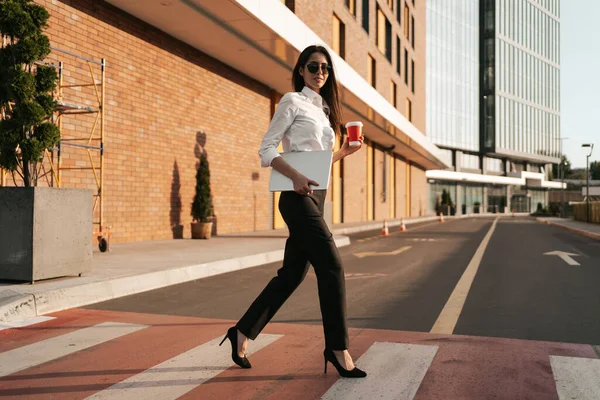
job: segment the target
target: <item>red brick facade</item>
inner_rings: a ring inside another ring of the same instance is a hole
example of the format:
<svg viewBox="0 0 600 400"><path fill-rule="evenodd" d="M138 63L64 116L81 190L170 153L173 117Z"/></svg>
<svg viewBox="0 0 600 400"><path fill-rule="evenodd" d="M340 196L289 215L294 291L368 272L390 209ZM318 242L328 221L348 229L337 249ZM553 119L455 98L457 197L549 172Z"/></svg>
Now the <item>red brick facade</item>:
<svg viewBox="0 0 600 400"><path fill-rule="evenodd" d="M273 201L268 189L269 170L260 168L257 152L260 141L270 122L272 93L269 88L103 1L89 0L36 0L52 14L46 33L55 47L97 60L106 58L105 147L105 224L112 227L114 241L119 242L173 238L183 230L183 237L190 237L190 205L193 199L198 151L204 149L208 154L217 225L219 234L269 229L273 227ZM425 95L424 4L420 0L416 13L416 68L418 72L415 95L404 83L404 72L400 77L374 43L375 9L371 4L371 37L361 28L361 1L357 0L357 16L354 20L342 0L329 1L295 0L296 14L327 42L331 41L332 13L336 13L346 25L346 60L364 77L367 72L367 52L377 58L377 89L388 98L392 78L398 84L398 109L404 113L405 97L413 101L413 121L421 131L425 131ZM367 220L367 151L363 149L344 161L344 222ZM374 159L375 170L374 201L375 219L389 218L390 196L384 201L381 194L383 152L376 149ZM411 167L411 216L423 215L426 191L424 171ZM87 66L64 54L53 52L49 60L65 62L65 85L88 78ZM94 124L93 117L64 117L62 129L63 137L86 137ZM396 217L406 216L406 167L404 161L396 158ZM93 173L89 170L73 171L65 170L62 175L62 186L95 188ZM88 153L84 150L64 149L62 167L89 166ZM95 94L91 88L65 90L65 101L94 105ZM386 10L390 21L395 22L395 13ZM402 35L403 48L410 43ZM380 1L382 9L386 9L386 2Z"/></svg>
<svg viewBox="0 0 600 400"><path fill-rule="evenodd" d="M271 194L267 191L268 173L260 168L256 150L270 119L270 89L101 0L53 1L37 1L52 14L47 32L53 46L87 57L107 60L105 172L105 224L112 226L114 241L135 241L171 238L178 225L183 225L184 237L190 237L190 207L194 194L197 153L201 147L207 151L211 170L211 179L218 233L241 232L271 228ZM95 187L91 171L64 171L62 187ZM64 121L62 135L69 136L75 128L78 136L86 136L94 118L68 116ZM89 164L87 152L68 149L64 151L64 167L72 163ZM50 57L66 62L65 70L71 75L77 72L71 57L54 52ZM65 100L88 103L94 93L82 94L65 92ZM79 67L80 79L86 79L85 69ZM255 181L251 178L257 171L260 177ZM68 76L65 84L75 77Z"/></svg>

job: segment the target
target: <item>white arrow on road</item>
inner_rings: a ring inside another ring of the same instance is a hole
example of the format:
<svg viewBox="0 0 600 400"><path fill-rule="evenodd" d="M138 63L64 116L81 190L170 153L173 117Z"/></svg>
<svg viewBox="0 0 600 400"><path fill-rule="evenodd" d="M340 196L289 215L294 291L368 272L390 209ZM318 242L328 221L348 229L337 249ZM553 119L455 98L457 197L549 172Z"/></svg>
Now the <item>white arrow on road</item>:
<svg viewBox="0 0 600 400"><path fill-rule="evenodd" d="M380 256L397 255L401 253L410 249L411 249L411 246L405 246L390 252L374 252L376 251L366 252L354 253L355 256L359 258L363 258L369 256Z"/></svg>
<svg viewBox="0 0 600 400"><path fill-rule="evenodd" d="M557 251L554 251L550 252L544 253L544 255L556 255L563 259L567 264L572 265L580 265L579 263L571 258L571 256L578 256L578 254L569 253L567 252Z"/></svg>

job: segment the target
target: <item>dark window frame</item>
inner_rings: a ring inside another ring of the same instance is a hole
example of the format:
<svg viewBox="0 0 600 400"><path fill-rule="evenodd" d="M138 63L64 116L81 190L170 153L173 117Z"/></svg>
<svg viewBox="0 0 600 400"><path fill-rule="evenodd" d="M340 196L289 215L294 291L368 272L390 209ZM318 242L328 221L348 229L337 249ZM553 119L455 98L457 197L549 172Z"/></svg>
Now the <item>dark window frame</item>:
<svg viewBox="0 0 600 400"><path fill-rule="evenodd" d="M368 35L370 32L370 21L369 17L370 5L370 0L363 0L362 3L362 26L365 31L366 31Z"/></svg>
<svg viewBox="0 0 600 400"><path fill-rule="evenodd" d="M349 12L355 17L357 16L356 4L356 0L345 0L344 3ZM353 3L354 7L354 10L351 9L350 4L352 1Z"/></svg>
<svg viewBox="0 0 600 400"><path fill-rule="evenodd" d="M408 85L408 79L409 75L408 70L408 59L409 59L408 55L408 51L405 47L404 52L404 58L405 56L404 63L404 69L405 75L404 73L405 80L405 84Z"/></svg>
<svg viewBox="0 0 600 400"><path fill-rule="evenodd" d="M334 13L333 15L339 22L340 31L338 32L340 38L339 53L338 55L343 59L345 59L345 25L344 23L338 15Z"/></svg>
<svg viewBox="0 0 600 400"><path fill-rule="evenodd" d="M411 60L411 87L412 93L415 93L415 65L414 60Z"/></svg>
<svg viewBox="0 0 600 400"><path fill-rule="evenodd" d="M385 20L385 29L386 51L386 57L390 63L391 65L392 61L392 50L393 46L392 41L392 26L390 22L384 14Z"/></svg>
<svg viewBox="0 0 600 400"><path fill-rule="evenodd" d="M376 68L376 61L374 57L370 54L369 55L369 61L371 64L371 81L370 83L373 88L376 88L377 77Z"/></svg>
<svg viewBox="0 0 600 400"><path fill-rule="evenodd" d="M399 76L401 76L401 71L402 67L401 62L401 55L402 49L401 44L401 40L399 36L397 36L396 39L396 70Z"/></svg>
<svg viewBox="0 0 600 400"><path fill-rule="evenodd" d="M414 19L414 15L411 15L411 43L413 50L415 47L415 28Z"/></svg>

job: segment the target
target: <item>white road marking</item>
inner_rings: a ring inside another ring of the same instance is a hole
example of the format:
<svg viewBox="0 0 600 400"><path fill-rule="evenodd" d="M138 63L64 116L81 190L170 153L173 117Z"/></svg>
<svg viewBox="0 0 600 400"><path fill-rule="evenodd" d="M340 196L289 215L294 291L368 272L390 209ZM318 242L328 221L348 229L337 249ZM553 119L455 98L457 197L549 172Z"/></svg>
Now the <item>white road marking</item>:
<svg viewBox="0 0 600 400"><path fill-rule="evenodd" d="M444 307L431 330L431 333L444 334L452 334L455 328L456 324L464 306L465 301L486 249L499 219L497 217L492 224L490 229L482 241L479 246Z"/></svg>
<svg viewBox="0 0 600 400"><path fill-rule="evenodd" d="M411 246L405 246L398 249L388 252L377 252L373 251L365 252L354 253L355 257L362 258L370 256L384 256L397 255L401 253L410 249L411 249Z"/></svg>
<svg viewBox="0 0 600 400"><path fill-rule="evenodd" d="M387 400L396 400L413 399L438 349L438 346L421 345L381 342L376 342L356 362L357 367L365 370L368 374L366 378L350 379L341 378L325 393L322 399L327 400L341 399L348 400L368 399ZM338 373L330 364L327 373Z"/></svg>
<svg viewBox="0 0 600 400"><path fill-rule="evenodd" d="M550 252L544 253L544 255L556 255L558 256L569 265L579 265L581 264L570 257L572 256L578 256L578 254L571 253L559 251L554 251Z"/></svg>
<svg viewBox="0 0 600 400"><path fill-rule="evenodd" d="M558 356L550 356L551 365L553 372L557 390L560 400L585 400L600 399L600 359L594 359L570 357Z"/></svg>
<svg viewBox="0 0 600 400"><path fill-rule="evenodd" d="M86 399L100 399L145 400L152 399L163 400L176 399L185 394L234 365L231 356L231 348L228 340L219 347L222 337L219 337L194 348L153 367L139 374L135 375L89 397ZM262 334L252 342L251 349L255 352L265 347L281 337L281 335Z"/></svg>
<svg viewBox="0 0 600 400"><path fill-rule="evenodd" d="M13 321L0 323L0 331L7 329L21 328L24 327L44 322L57 318L56 317L40 316L36 316L38 317L34 317L22 320Z"/></svg>
<svg viewBox="0 0 600 400"><path fill-rule="evenodd" d="M48 362L59 358L97 345L145 328L148 326L123 323L111 322L106 322L100 324L48 339L1 353L0 354L0 377L9 375L22 370Z"/></svg>

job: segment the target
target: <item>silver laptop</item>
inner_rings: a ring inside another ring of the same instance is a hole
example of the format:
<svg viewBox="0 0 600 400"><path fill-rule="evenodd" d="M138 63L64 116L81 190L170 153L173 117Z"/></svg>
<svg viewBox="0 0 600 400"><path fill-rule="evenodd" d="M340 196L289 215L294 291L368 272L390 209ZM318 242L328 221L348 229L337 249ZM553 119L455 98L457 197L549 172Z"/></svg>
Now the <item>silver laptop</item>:
<svg viewBox="0 0 600 400"><path fill-rule="evenodd" d="M329 185L333 152L329 150L327 151L309 151L281 153L282 158L295 169L306 177L320 184L319 186L311 187L315 190L326 190ZM293 181L271 168L271 175L269 189L272 192L293 191Z"/></svg>

